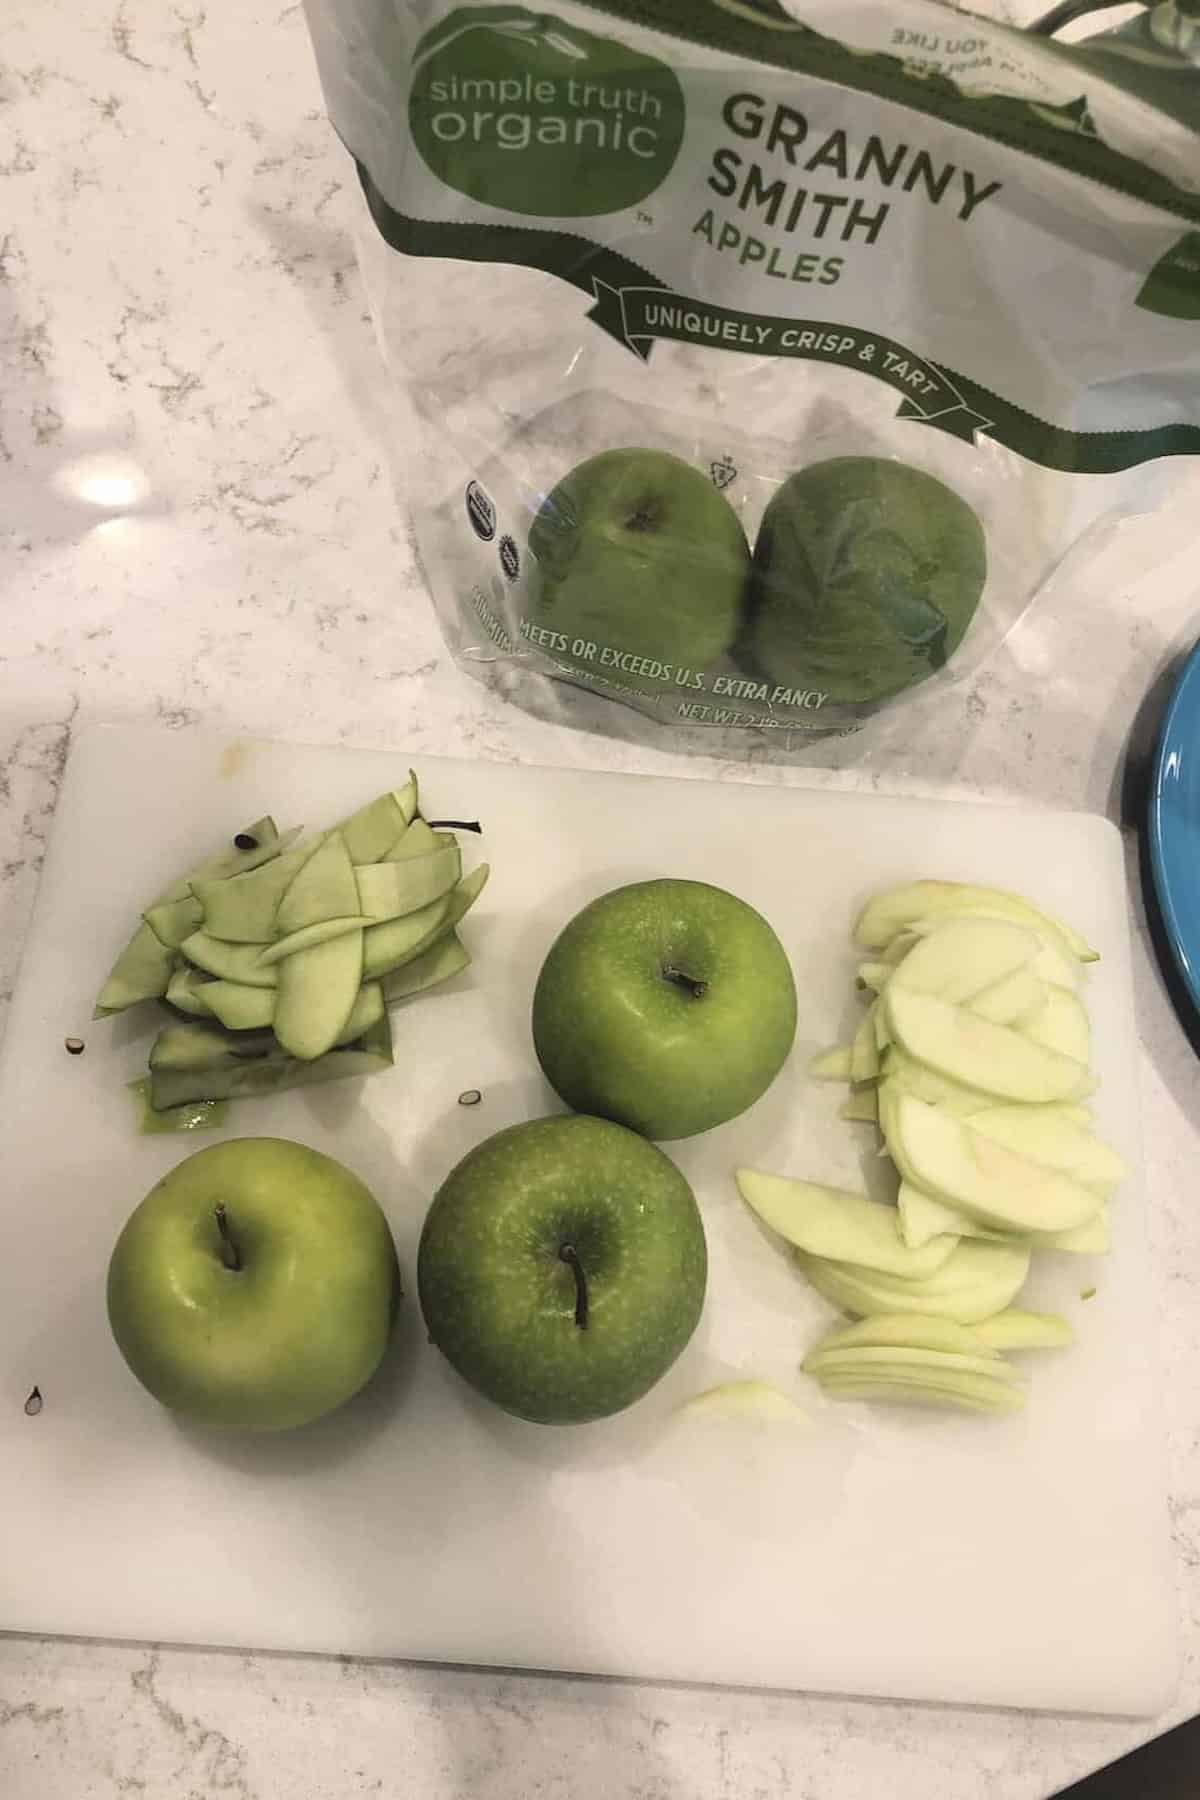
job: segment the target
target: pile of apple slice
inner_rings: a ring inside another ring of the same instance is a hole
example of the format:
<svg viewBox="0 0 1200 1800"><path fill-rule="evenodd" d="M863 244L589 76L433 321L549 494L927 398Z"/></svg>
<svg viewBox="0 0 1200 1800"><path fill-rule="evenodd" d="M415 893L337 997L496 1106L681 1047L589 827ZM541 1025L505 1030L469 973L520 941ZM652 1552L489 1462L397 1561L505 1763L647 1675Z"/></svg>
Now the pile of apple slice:
<svg viewBox="0 0 1200 1800"><path fill-rule="evenodd" d="M858 966L858 986L869 1005L852 1043L819 1056L812 1072L853 1086L842 1116L877 1123L900 1180L896 1206L813 1184L741 1169L738 1188L759 1217L793 1246L797 1263L820 1294L863 1323L829 1333L803 1365L831 1396L912 1400L996 1412L1022 1404L1021 1375L1001 1356L1003 1350L1061 1346L1072 1339L1066 1321L1012 1308L1037 1249L1101 1255L1109 1250L1108 1199L1125 1174L1124 1163L1090 1128L1090 1025L1080 993L1084 965L1097 957L1079 934L1012 893L954 883L923 881L890 890L870 901L855 924L855 940L871 957Z"/></svg>
<svg viewBox="0 0 1200 1800"><path fill-rule="evenodd" d="M177 881L152 903L99 993L96 1016L119 1012L144 999L162 999L186 1020L161 1029L150 1052L148 1101L154 1112L374 1072L393 1063L388 1006L458 974L470 961L455 929L482 891L489 872L486 863L463 877L461 851L452 831L436 829L419 816L417 778L411 773L405 787L383 794L335 827L303 844L298 830L282 834L268 817L238 832L232 848Z"/></svg>

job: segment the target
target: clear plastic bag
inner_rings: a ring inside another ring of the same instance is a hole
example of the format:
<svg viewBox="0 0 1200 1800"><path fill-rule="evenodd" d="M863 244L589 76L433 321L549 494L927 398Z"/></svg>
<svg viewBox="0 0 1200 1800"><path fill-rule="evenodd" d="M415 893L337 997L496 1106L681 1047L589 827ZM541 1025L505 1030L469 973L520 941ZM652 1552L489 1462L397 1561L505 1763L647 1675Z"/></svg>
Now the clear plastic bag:
<svg viewBox="0 0 1200 1800"><path fill-rule="evenodd" d="M1099 57L923 0L565 0L551 12L417 0L307 0L330 115L356 164L367 204L360 255L384 356L395 379L397 462L432 594L449 641L462 664L525 703L594 724L614 701L658 722L655 737L724 754L758 744L789 751L968 678L1009 631L1066 553L1102 543L1113 516L1141 505L1139 469L1168 457L1181 472L1200 450L1200 136L1179 96L1200 70L1173 51L1164 105L1138 45L1133 87L1112 75L1128 48ZM1157 480L1156 503L1170 505L1182 483Z"/></svg>

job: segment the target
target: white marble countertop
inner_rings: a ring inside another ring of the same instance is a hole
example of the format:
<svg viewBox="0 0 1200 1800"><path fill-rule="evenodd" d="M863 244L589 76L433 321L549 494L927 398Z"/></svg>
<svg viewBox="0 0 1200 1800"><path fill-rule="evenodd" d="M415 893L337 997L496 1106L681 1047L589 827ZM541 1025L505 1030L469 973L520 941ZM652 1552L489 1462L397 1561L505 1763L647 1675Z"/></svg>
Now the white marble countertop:
<svg viewBox="0 0 1200 1800"><path fill-rule="evenodd" d="M1052 803L1131 817L1170 669L1200 630L1200 600L1184 536L1143 515L1111 530L1103 584L1067 572L946 715L914 720L900 745L883 732L792 770L701 763L570 732L509 709L453 668L419 584L388 475L378 367L348 233L355 197L324 119L300 6L254 0L225 13L143 0L45 1L7 10L0 105L0 998L10 992L71 732L82 721L135 717L268 735L766 780L862 784ZM305 1800L408 1791L426 1800L591 1799L1037 1800L1200 1707L1200 1217L1193 1190L1200 1082L1146 939L1134 834L1129 838L1153 1237L1161 1289L1184 1663L1178 1707L1156 1725L527 1677L458 1670L0 1637L0 1790L8 1800L111 1800L129 1794Z"/></svg>

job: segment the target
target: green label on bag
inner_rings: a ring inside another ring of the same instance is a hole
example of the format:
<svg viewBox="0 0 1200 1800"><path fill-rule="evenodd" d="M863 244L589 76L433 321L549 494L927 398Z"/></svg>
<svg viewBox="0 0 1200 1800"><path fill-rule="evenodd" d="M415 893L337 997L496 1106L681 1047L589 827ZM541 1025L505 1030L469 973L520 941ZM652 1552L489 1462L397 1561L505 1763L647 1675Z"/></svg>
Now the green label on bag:
<svg viewBox="0 0 1200 1800"><path fill-rule="evenodd" d="M1139 308L1174 318L1189 320L1200 319L1200 232L1190 232L1180 239L1151 269L1135 303Z"/></svg>
<svg viewBox="0 0 1200 1800"><path fill-rule="evenodd" d="M438 179L477 202L524 215L585 217L613 213L637 204L662 183L676 160L685 132L685 103L680 83L667 63L615 40L583 31L556 18L514 7L459 8L426 35L417 49L409 105L410 130L422 157Z"/></svg>

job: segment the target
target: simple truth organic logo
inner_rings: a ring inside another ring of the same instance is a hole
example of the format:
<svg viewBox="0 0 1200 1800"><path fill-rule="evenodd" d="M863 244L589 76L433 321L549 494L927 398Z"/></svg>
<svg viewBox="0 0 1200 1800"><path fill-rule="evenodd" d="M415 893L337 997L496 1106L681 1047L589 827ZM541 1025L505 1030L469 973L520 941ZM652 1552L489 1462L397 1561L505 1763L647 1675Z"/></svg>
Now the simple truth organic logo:
<svg viewBox="0 0 1200 1800"><path fill-rule="evenodd" d="M684 134L685 106L681 86L668 64L624 44L568 26L552 16L506 7L475 7L458 10L427 34L418 47L409 101L410 130L423 159L439 179L477 202L527 215L585 217L615 212L639 203L663 181L675 162Z"/></svg>

